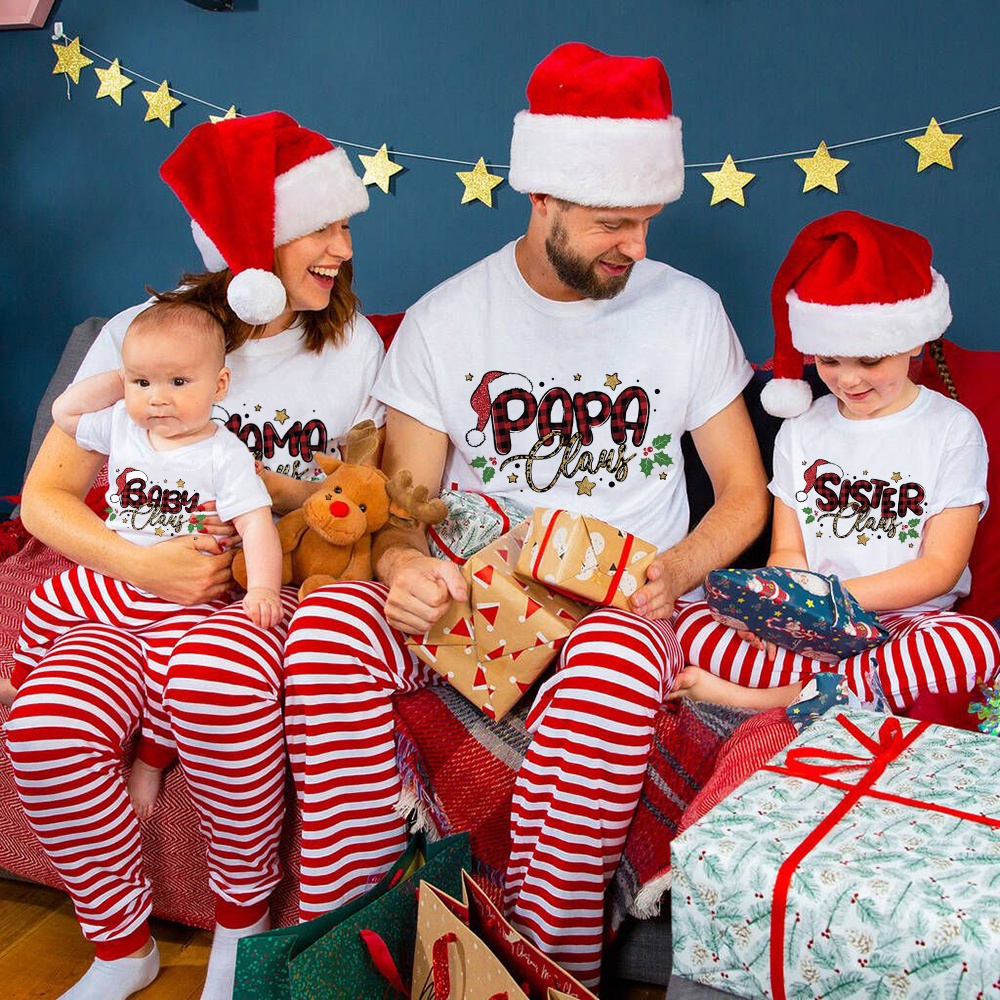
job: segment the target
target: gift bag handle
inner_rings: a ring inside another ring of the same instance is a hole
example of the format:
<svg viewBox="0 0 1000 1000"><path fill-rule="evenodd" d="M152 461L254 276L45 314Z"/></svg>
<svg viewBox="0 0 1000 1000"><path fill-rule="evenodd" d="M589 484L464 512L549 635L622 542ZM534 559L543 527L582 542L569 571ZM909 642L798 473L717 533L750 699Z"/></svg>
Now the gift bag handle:
<svg viewBox="0 0 1000 1000"><path fill-rule="evenodd" d="M411 995L403 982L395 962L383 938L375 932L369 929L361 929L359 933L376 969L388 982L395 989L403 996L409 999Z"/></svg>
<svg viewBox="0 0 1000 1000"><path fill-rule="evenodd" d="M451 997L450 964L448 950L449 945L457 943L457 935L450 931L436 939L432 947L432 976L434 991L433 1000L447 1000ZM501 991L491 996L488 1000L510 1000L507 991Z"/></svg>

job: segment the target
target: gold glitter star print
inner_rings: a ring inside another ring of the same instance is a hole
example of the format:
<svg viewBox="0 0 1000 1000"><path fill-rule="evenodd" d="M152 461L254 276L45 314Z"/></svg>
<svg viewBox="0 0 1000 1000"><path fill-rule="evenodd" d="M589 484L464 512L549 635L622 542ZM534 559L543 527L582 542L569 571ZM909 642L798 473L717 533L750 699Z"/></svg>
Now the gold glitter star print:
<svg viewBox="0 0 1000 1000"><path fill-rule="evenodd" d="M503 177L489 173L486 168L484 158L480 157L472 171L466 171L456 172L456 176L461 180L465 188L461 202L462 205L475 200L480 201L488 207L493 207L492 196L492 190L503 182Z"/></svg>

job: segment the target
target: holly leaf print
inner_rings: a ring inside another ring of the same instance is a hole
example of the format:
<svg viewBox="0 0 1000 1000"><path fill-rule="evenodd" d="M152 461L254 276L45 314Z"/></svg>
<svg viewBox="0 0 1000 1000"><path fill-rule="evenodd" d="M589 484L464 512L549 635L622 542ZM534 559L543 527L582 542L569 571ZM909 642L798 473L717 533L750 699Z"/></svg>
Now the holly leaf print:
<svg viewBox="0 0 1000 1000"><path fill-rule="evenodd" d="M653 460L657 465L666 467L673 464L672 458L664 452L657 452L652 456Z"/></svg>
<svg viewBox="0 0 1000 1000"><path fill-rule="evenodd" d="M802 508L802 512L807 515L806 517L805 524L810 524L815 520L815 516L811 507L805 507L807 508Z"/></svg>
<svg viewBox="0 0 1000 1000"><path fill-rule="evenodd" d="M653 463L651 459L647 458L642 458L640 462L640 468L644 475L649 477L653 469Z"/></svg>
<svg viewBox="0 0 1000 1000"><path fill-rule="evenodd" d="M493 467L485 467L482 474L484 484L489 482L494 476L496 471Z"/></svg>
<svg viewBox="0 0 1000 1000"><path fill-rule="evenodd" d="M919 518L913 518L908 523L909 528L915 528L919 523Z"/></svg>
<svg viewBox="0 0 1000 1000"><path fill-rule="evenodd" d="M110 507L105 508L105 513L108 515L107 520L115 520L117 516L115 511Z"/></svg>
<svg viewBox="0 0 1000 1000"><path fill-rule="evenodd" d="M483 456L478 456L470 462L472 467L477 468L482 468L486 466L486 458Z"/></svg>
<svg viewBox="0 0 1000 1000"><path fill-rule="evenodd" d="M652 446L656 449L664 449L671 441L671 435L667 434L655 437L652 442Z"/></svg>

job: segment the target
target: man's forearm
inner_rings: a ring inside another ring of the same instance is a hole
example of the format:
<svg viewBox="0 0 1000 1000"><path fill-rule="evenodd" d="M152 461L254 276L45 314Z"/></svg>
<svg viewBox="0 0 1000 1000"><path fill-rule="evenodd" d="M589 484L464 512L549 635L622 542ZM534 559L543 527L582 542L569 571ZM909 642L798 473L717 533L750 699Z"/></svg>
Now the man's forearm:
<svg viewBox="0 0 1000 1000"><path fill-rule="evenodd" d="M380 530L373 538L372 559L376 578L381 581L390 585L399 567L416 557L429 555L425 534L421 528L400 526L390 524Z"/></svg>

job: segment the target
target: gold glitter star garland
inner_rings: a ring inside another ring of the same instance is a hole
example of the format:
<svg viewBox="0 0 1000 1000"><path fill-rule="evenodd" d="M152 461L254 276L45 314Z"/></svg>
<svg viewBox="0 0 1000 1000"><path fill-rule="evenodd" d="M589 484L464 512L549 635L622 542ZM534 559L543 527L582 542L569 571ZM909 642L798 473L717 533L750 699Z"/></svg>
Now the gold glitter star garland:
<svg viewBox="0 0 1000 1000"><path fill-rule="evenodd" d="M850 164L849 160L831 156L830 150L904 136L920 130L911 128L836 144L828 147L823 140L809 156L803 156L808 150L771 154L737 160L729 153L722 163L685 164L685 169L718 168L701 173L712 189L709 205L716 206L727 200L746 208L745 188L758 175L739 168L738 163L746 164L775 159L792 159L805 175L802 192L806 193L820 187L839 195L838 175ZM477 201L488 207L493 207L493 190L504 182L504 177L490 172L488 168L510 169L505 165L487 164L483 156L476 161L457 160L411 152L390 152L387 143L377 147L333 139L337 145L370 150L372 155L357 153L364 170L363 184L377 186L385 195L390 193L393 177L405 169L391 156L408 157L473 167L455 172L463 187L461 205ZM135 81L124 74L118 58L111 60L81 44L78 36L70 40L58 23L52 46L57 60L51 74L66 76L67 98L70 94L70 81L79 86L81 70L95 63L85 52L109 64L107 68L93 67L100 83L95 98L110 97L121 108L123 90ZM155 86L156 90L141 90L147 105L144 121L159 121L168 128L173 126L173 113L187 102L198 103L223 113L209 115L212 123L237 117L239 113L233 103L228 109L171 89L166 79L158 82L129 69L135 76ZM936 164L953 171L952 149L964 137L962 133L945 133L936 118L932 117L923 134L908 137L904 141L918 153L917 174ZM998 106L945 120L945 125L1000 111Z"/></svg>

